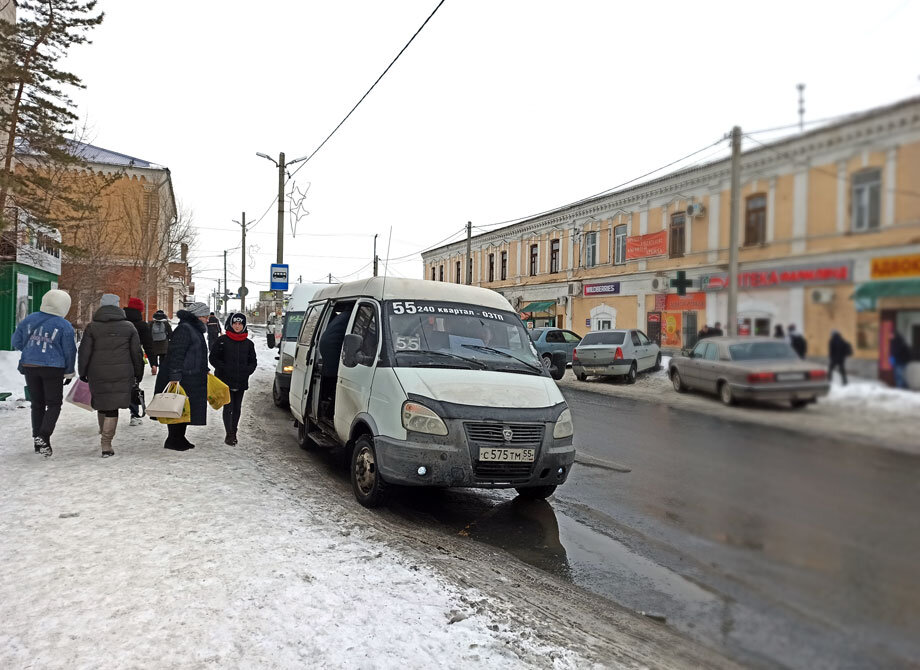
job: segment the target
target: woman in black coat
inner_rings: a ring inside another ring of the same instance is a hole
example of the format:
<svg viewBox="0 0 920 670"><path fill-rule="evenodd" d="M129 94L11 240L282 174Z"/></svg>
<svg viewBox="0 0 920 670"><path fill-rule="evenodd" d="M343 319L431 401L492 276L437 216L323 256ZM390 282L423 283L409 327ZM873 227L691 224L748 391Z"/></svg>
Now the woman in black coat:
<svg viewBox="0 0 920 670"><path fill-rule="evenodd" d="M164 448L182 451L195 447L185 437L187 425L206 425L207 409L207 396L208 352L205 340L206 325L210 308L204 303L196 302L189 305L187 309L178 311L179 324L173 332L166 357L160 364L155 387L155 393L161 393L170 382L179 382L188 397L190 406L190 423L168 424L168 436Z"/></svg>
<svg viewBox="0 0 920 670"><path fill-rule="evenodd" d="M230 316L225 325L225 333L218 338L212 348L209 361L215 370L215 375L230 388L231 401L223 407L223 420L226 432L225 445L237 445L237 432L244 392L248 389L248 380L257 367L257 359L253 342L249 339L245 314L235 313Z"/></svg>

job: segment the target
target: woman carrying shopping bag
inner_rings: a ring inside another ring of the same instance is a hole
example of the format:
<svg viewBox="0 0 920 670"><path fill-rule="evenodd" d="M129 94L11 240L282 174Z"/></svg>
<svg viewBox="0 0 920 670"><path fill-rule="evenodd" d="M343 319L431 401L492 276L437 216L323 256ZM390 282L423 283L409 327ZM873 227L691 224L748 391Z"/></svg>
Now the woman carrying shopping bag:
<svg viewBox="0 0 920 670"><path fill-rule="evenodd" d="M223 406L223 420L226 433L225 444L233 446L238 443L237 432L244 392L248 389L248 380L257 367L257 359L253 342L249 337L245 315L241 313L234 313L228 319L225 325L225 333L219 337L211 350L210 361L215 370L215 376L226 384L230 391L230 402Z"/></svg>
<svg viewBox="0 0 920 670"><path fill-rule="evenodd" d="M52 455L51 438L61 411L64 385L69 384L73 376L76 356L76 348L73 326L64 318L70 309L71 297L62 290L53 289L43 296L40 311L30 314L18 326L12 335L12 347L22 351L19 370L25 377L30 397L33 444L35 452L48 457Z"/></svg>
<svg viewBox="0 0 920 670"><path fill-rule="evenodd" d="M88 382L92 396L92 407L97 411L101 440L102 458L114 455L112 441L116 432L119 409L131 407L133 388L142 381L144 372L144 359L137 330L126 318L125 312L119 306L119 296L112 294L103 294L99 309L93 314L93 320L86 329L80 344L78 358L78 368L81 381Z"/></svg>
<svg viewBox="0 0 920 670"><path fill-rule="evenodd" d="M179 325L174 329L165 358L159 361L159 367L154 393L160 393L172 382L178 382L188 397L190 408L190 421L186 423L167 424L168 436L163 447L181 452L195 447L186 437L186 430L188 425L206 426L207 404L208 350L205 339L206 325L210 311L206 303L196 302L191 304L184 310L178 311Z"/></svg>

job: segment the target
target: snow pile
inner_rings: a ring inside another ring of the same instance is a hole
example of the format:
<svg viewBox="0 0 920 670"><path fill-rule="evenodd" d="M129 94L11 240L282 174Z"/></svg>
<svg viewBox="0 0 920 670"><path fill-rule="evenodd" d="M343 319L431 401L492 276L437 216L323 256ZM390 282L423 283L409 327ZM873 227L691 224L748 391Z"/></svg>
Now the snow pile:
<svg viewBox="0 0 920 670"><path fill-rule="evenodd" d="M95 414L65 403L53 441L54 455L47 460L32 452L28 406L3 414L0 462L0 667L331 667L383 668L422 667L584 667L588 664L577 653L540 641L534 631L512 626L481 592L449 583L434 570L401 555L398 540L374 529L374 514L354 504L353 512L329 501L342 492L276 483L271 469L260 465L256 453L286 460L299 452L257 442L277 415L257 405L251 392L245 401L240 448L224 447L218 412L209 412L209 427L188 430L197 448L183 454L162 449L166 428L145 418L141 426L129 427L123 410L114 442L115 458L101 459ZM257 341L260 360L258 385L271 384L274 354ZM143 384L150 399L154 379L148 375Z"/></svg>
<svg viewBox="0 0 920 670"><path fill-rule="evenodd" d="M844 386L835 382L831 387L829 395L819 401L823 404L830 404L855 409L903 414L916 413L920 412L920 393L890 387L880 382L868 380L850 380L849 384Z"/></svg>
<svg viewBox="0 0 920 670"><path fill-rule="evenodd" d="M20 358L20 351L0 351L0 392L10 392L14 394L5 401L0 402L0 410L9 409L15 409L15 401L24 397L25 378L17 369Z"/></svg>

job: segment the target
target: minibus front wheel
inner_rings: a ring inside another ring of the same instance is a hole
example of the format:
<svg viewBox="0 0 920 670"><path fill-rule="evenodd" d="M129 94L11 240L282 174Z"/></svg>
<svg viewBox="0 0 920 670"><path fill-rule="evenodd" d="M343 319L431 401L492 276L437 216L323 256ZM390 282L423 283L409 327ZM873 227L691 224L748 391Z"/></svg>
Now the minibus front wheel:
<svg viewBox="0 0 920 670"><path fill-rule="evenodd" d="M354 495L359 503L364 507L373 508L382 505L385 501L388 487L381 477L377 464L377 459L373 436L364 433L356 439L352 452L350 474Z"/></svg>

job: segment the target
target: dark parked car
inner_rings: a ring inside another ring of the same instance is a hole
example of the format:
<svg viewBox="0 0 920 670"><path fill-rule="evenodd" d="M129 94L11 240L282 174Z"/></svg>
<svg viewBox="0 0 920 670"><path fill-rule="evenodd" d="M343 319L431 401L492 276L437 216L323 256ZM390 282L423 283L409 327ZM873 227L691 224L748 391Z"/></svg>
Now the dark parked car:
<svg viewBox="0 0 920 670"><path fill-rule="evenodd" d="M582 338L574 332L551 327L532 328L530 335L535 347L544 367L549 370L552 364L552 354L557 351L565 353L567 366L571 364L573 351ZM554 379L561 379L564 374L565 370L553 372Z"/></svg>
<svg viewBox="0 0 920 670"><path fill-rule="evenodd" d="M829 393L829 385L826 370L806 361L801 360L789 344L782 340L760 337L715 337L700 341L688 354L672 358L667 369L675 391L682 392L689 387L718 394L724 404L730 405L740 398L762 401L789 402L793 408L800 408Z"/></svg>

